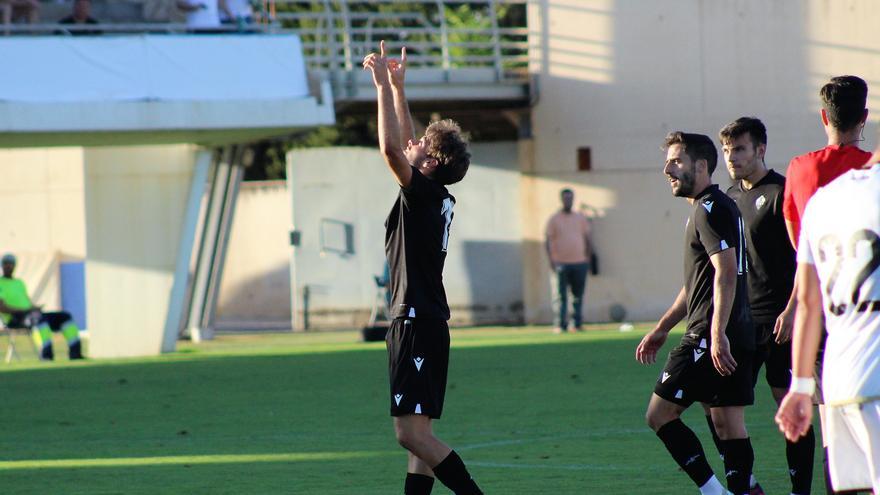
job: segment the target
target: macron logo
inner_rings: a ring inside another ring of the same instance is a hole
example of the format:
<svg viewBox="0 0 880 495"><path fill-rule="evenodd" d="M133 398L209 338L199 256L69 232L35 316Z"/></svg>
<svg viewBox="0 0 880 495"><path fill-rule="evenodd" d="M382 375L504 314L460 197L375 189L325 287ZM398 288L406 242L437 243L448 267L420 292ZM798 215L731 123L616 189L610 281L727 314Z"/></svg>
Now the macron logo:
<svg viewBox="0 0 880 495"><path fill-rule="evenodd" d="M702 349L694 349L694 361L696 362L704 355L705 351Z"/></svg>
<svg viewBox="0 0 880 495"><path fill-rule="evenodd" d="M670 374L669 373L664 371L662 375L661 382L661 383L665 383L665 382L670 376Z"/></svg>
<svg viewBox="0 0 880 495"><path fill-rule="evenodd" d="M399 406L403 395L401 394L395 394L394 398L397 406Z"/></svg>
<svg viewBox="0 0 880 495"><path fill-rule="evenodd" d="M707 201L703 203L703 207L707 210L707 212L711 213L712 208L714 204L714 202L712 201Z"/></svg>
<svg viewBox="0 0 880 495"><path fill-rule="evenodd" d="M415 365L418 371L420 371L421 368L424 361L424 358L420 357L415 357L414 360Z"/></svg>

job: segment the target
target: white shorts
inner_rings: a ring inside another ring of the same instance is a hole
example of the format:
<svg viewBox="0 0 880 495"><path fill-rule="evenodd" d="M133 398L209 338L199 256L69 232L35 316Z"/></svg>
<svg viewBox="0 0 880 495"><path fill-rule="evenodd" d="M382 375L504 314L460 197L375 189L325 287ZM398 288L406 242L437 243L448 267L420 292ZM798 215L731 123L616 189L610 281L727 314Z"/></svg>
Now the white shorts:
<svg viewBox="0 0 880 495"><path fill-rule="evenodd" d="M828 460L832 485L835 491L848 490L868 490L873 489L875 493L880 493L880 400L865 403L836 406L826 406L825 432L828 443Z"/></svg>

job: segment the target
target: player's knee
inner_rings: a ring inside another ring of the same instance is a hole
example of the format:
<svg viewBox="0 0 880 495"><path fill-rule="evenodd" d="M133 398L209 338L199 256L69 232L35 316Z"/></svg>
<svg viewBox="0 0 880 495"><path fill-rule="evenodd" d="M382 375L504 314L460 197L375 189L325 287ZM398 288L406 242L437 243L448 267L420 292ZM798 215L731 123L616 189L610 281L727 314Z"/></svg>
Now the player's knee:
<svg viewBox="0 0 880 495"><path fill-rule="evenodd" d="M655 432L657 431L664 425L676 418L671 418L667 415L662 412L655 409L649 407L645 415L645 420L648 426Z"/></svg>
<svg viewBox="0 0 880 495"><path fill-rule="evenodd" d="M420 432L415 429L400 425L397 425L395 429L396 439L400 446L410 451L417 449L422 442L422 436Z"/></svg>

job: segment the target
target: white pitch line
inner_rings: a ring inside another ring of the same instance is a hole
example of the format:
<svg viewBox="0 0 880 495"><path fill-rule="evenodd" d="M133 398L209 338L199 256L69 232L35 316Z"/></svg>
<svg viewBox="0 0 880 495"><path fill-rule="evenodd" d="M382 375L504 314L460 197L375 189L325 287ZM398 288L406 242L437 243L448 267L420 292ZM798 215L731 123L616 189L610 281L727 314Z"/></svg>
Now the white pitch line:
<svg viewBox="0 0 880 495"><path fill-rule="evenodd" d="M649 431L647 428L633 429L622 429L605 430L601 430L571 434L565 434L527 438L502 440L472 444L456 447L456 450L470 450L482 448L511 445L517 445L529 443L535 443L559 440L577 439L607 437L617 435L627 435L632 434L645 433Z"/></svg>
<svg viewBox="0 0 880 495"><path fill-rule="evenodd" d="M483 467L494 468L527 469L556 470L585 471L609 471L632 470L644 471L643 469L634 467L626 468L618 466L610 465L578 464L566 464L562 465L544 464L530 464L504 463L473 461L468 461L468 465Z"/></svg>

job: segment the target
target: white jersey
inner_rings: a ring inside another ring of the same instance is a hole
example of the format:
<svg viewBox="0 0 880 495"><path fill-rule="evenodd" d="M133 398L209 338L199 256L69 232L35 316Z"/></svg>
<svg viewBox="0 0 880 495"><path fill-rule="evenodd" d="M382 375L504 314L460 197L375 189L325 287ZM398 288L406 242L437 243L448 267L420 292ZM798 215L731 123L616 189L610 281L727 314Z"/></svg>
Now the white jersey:
<svg viewBox="0 0 880 495"><path fill-rule="evenodd" d="M868 169L851 170L817 191L807 205L803 218L797 261L814 265L819 277L828 334L825 350L823 372L823 390L825 401L831 405L880 399L880 163Z"/></svg>

